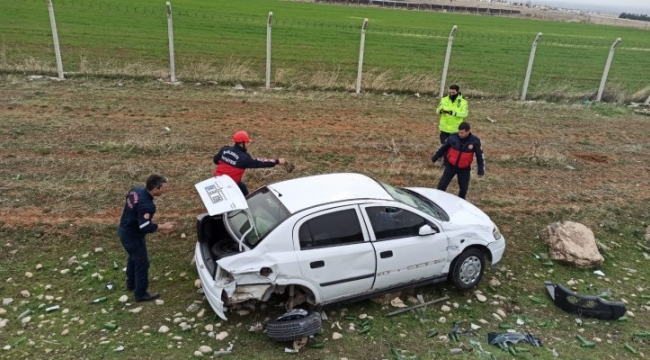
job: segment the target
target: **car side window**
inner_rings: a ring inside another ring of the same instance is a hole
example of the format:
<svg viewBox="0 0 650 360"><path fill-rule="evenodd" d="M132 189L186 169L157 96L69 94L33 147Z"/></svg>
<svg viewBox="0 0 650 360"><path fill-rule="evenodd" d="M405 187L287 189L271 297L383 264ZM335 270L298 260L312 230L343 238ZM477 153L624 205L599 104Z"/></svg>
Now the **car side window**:
<svg viewBox="0 0 650 360"><path fill-rule="evenodd" d="M395 207L366 207L366 212L370 221L377 240L383 240L406 237L415 236L419 236L419 230L422 226L427 225L427 220L418 215L403 209Z"/></svg>
<svg viewBox="0 0 650 360"><path fill-rule="evenodd" d="M299 238L301 250L313 248L359 243L363 242L364 238L357 213L354 209L349 209L341 211L325 214L311 219L302 224L299 230Z"/></svg>

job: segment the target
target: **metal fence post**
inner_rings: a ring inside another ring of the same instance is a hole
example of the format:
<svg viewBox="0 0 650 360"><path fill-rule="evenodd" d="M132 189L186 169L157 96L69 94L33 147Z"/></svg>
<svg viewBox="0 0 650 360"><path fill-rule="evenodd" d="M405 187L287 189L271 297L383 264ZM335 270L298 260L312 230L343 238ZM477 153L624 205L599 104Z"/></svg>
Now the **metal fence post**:
<svg viewBox="0 0 650 360"><path fill-rule="evenodd" d="M444 92L446 80L449 64L451 53L453 41L457 28L455 24L451 30L449 37L446 55L441 80L440 93L439 97L441 98L444 96Z"/></svg>
<svg viewBox="0 0 650 360"><path fill-rule="evenodd" d="M63 67L62 64L58 35L55 18L52 2L52 0L48 0L48 8L51 26L56 59L58 75L58 78L62 80L64 79Z"/></svg>
<svg viewBox="0 0 650 360"><path fill-rule="evenodd" d="M267 34L266 69L266 89L270 88L271 68L271 49L272 21L273 13L269 12L268 16L267 25Z"/></svg>
<svg viewBox="0 0 650 360"><path fill-rule="evenodd" d="M365 41L365 36L368 22L368 18L365 18L362 26L361 33L360 49L359 56L358 71L356 91L357 94L360 94L361 90L362 70L363 64L363 60Z"/></svg>
<svg viewBox="0 0 650 360"><path fill-rule="evenodd" d="M612 45L608 56L606 64L601 81L598 91L596 101L600 102L601 100L604 89L609 71L611 66L611 64L615 50L616 47L621 40L621 38L617 38L613 44Z"/></svg>
<svg viewBox="0 0 650 360"><path fill-rule="evenodd" d="M174 50L173 31L172 10L170 2L166 2L167 13L168 21L168 35L169 43L170 65L170 83L176 83L175 66Z"/></svg>
<svg viewBox="0 0 650 360"><path fill-rule="evenodd" d="M528 88L533 65L537 46L538 42L539 42L543 35L540 31L537 35L532 45L530 56L526 73L521 97L521 101L525 101Z"/></svg>

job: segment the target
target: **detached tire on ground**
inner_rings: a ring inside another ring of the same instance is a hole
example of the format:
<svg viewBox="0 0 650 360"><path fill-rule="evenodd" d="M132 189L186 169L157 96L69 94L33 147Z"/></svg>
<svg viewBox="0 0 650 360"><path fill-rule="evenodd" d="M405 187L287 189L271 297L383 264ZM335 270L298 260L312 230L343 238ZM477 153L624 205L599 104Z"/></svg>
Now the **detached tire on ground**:
<svg viewBox="0 0 650 360"><path fill-rule="evenodd" d="M464 290L470 289L476 286L483 276L485 268L485 256L479 249L471 248L462 253L453 263L450 273L450 278L454 286L459 289Z"/></svg>
<svg viewBox="0 0 650 360"><path fill-rule="evenodd" d="M322 324L321 315L317 312L311 311L309 312L303 309L294 309L274 319L270 320L267 324L267 334L270 339L277 341L292 341L313 335L321 331Z"/></svg>

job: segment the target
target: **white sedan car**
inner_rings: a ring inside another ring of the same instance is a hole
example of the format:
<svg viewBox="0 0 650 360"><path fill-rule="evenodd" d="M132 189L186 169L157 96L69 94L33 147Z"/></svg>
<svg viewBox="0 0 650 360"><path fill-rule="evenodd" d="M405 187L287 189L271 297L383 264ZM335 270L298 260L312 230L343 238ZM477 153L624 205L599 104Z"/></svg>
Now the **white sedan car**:
<svg viewBox="0 0 650 360"><path fill-rule="evenodd" d="M218 316L225 320L226 305L252 300L267 301L274 293L288 295L287 308L306 302L315 306L365 299L396 290L450 280L459 289L473 288L482 279L487 259L493 265L500 261L505 249L505 240L496 226L486 214L470 203L453 195L430 188L406 188L394 187L364 175L352 173L339 173L298 178L267 185L244 198L234 181L228 176L213 177L195 185L208 212L197 217L196 265L207 299Z"/></svg>

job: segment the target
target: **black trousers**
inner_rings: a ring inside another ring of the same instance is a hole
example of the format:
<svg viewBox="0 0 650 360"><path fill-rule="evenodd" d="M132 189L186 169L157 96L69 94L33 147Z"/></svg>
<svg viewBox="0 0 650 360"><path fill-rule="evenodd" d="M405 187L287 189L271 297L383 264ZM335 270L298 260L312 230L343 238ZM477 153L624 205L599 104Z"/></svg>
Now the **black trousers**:
<svg viewBox="0 0 650 360"><path fill-rule="evenodd" d="M444 144L447 139L451 134L446 132L440 131L440 143L443 144Z"/></svg>
<svg viewBox="0 0 650 360"><path fill-rule="evenodd" d="M134 289L134 295L135 299L139 299L143 297L147 294L148 282L148 274L150 265L147 250L145 237L134 237L123 234L120 234L120 239L122 244L128 255L127 259L126 274L126 286L130 289Z"/></svg>
<svg viewBox="0 0 650 360"><path fill-rule="evenodd" d="M246 185L243 181L241 181L237 183L237 184L244 196L247 196L249 193L249 191Z"/></svg>
<svg viewBox="0 0 650 360"><path fill-rule="evenodd" d="M470 176L471 172L471 168L459 169L449 164L445 163L444 171L442 176L437 187L438 190L446 191L447 188L452 180L454 176L457 176L458 184L460 190L458 196L463 199L465 199L469 188Z"/></svg>

